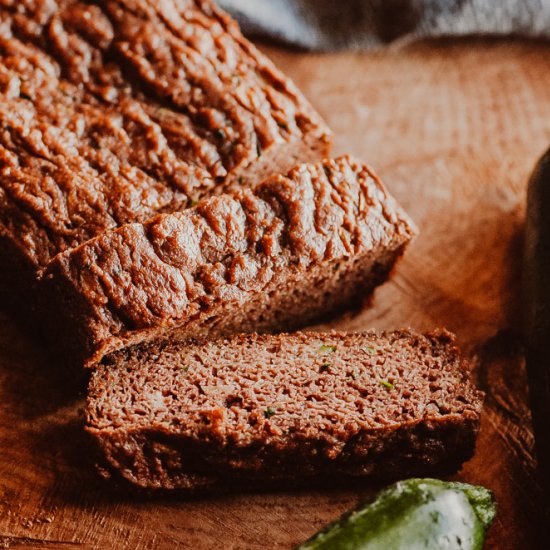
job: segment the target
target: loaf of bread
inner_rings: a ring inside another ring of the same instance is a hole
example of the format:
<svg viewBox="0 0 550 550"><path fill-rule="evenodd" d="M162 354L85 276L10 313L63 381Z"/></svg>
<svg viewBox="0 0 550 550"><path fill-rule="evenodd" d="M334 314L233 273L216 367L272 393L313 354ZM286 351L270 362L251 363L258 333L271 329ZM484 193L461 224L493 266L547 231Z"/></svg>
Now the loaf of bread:
<svg viewBox="0 0 550 550"><path fill-rule="evenodd" d="M299 165L286 175L273 175L254 189L248 188L200 201L197 206L178 213L157 216L143 223L128 224L56 256L47 267L40 284L41 311L51 339L64 345L68 355L89 366L96 364L106 355L122 348L161 338L182 341L197 337L208 338L252 331L263 332L288 331L327 319L349 308L358 307L387 276L415 232L412 223L367 166L345 157L314 164Z"/></svg>
<svg viewBox="0 0 550 550"><path fill-rule="evenodd" d="M29 299L37 270L43 269L55 255L126 223L141 222L157 214L179 211L210 194L257 183L273 172L284 173L299 162L315 161L329 155L331 132L294 85L242 36L236 24L209 0L128 0L83 2L76 0L31 0L23 2L3 2L0 10L0 282L4 301L13 301L18 312Z"/></svg>
<svg viewBox="0 0 550 550"><path fill-rule="evenodd" d="M87 406L87 428L100 451L102 471L146 489L192 489L222 483L292 480L301 483L313 478L331 479L373 476L377 479L453 472L473 454L483 396L470 383L468 366L461 358L451 335L444 331L423 335L408 331L388 333L303 333L275 335L239 335L229 339L184 345L179 344L151 345L111 355L109 364L100 366L92 375Z"/></svg>
<svg viewBox="0 0 550 550"><path fill-rule="evenodd" d="M105 470L143 488L193 490L225 482L301 480L323 477L399 476L454 471L473 453L482 395L474 389L450 334L376 333L265 334L302 328L362 304L388 275L416 231L411 221L368 167L348 157L328 160L332 136L324 123L292 83L241 35L236 24L208 0L28 0L3 2L0 11L0 301L25 321L32 320L44 328L50 345L71 362L94 367L88 402L88 430L96 441Z"/></svg>

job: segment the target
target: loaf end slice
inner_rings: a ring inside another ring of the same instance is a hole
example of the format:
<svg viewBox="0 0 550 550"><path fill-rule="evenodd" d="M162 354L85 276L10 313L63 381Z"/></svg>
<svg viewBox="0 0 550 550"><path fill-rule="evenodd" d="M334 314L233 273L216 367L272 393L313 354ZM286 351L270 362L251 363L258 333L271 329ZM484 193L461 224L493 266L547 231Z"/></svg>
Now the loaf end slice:
<svg viewBox="0 0 550 550"><path fill-rule="evenodd" d="M57 256L47 269L40 289L43 317L52 342L59 342L68 355L87 365L94 365L106 355L122 348L158 339L185 340L192 338L210 338L244 332L272 332L289 331L328 319L341 312L360 305L376 286L383 282L415 232L413 224L368 167L347 157L311 164L301 164L286 175L273 175L257 187L203 200L195 207L182 212L156 217L142 224L129 224Z"/></svg>
<svg viewBox="0 0 550 550"><path fill-rule="evenodd" d="M205 343L152 345L112 355L110 364L100 366L92 375L87 406L87 429L100 451L104 471L145 489L197 489L210 485L285 480L301 483L320 478L393 478L454 472L472 455L479 426L483 395L471 384L469 369L448 332L440 331L424 335L405 330L391 333L302 333L275 335L242 335Z"/></svg>

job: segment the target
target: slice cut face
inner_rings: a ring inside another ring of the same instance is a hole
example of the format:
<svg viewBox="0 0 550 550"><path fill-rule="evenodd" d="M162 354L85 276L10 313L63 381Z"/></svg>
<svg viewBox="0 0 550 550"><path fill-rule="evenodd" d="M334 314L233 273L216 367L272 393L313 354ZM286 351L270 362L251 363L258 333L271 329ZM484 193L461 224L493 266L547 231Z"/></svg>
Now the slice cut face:
<svg viewBox="0 0 550 550"><path fill-rule="evenodd" d="M194 489L213 484L252 481L294 480L299 483L321 477L407 477L420 474L451 473L473 454L483 397L470 381L468 364L462 359L451 334L443 330L424 335L405 330L391 333L303 333L272 335L244 335L202 343L151 345L113 354L108 365L102 365L92 374L87 407L87 428L100 450L104 470L141 487L157 489Z"/></svg>

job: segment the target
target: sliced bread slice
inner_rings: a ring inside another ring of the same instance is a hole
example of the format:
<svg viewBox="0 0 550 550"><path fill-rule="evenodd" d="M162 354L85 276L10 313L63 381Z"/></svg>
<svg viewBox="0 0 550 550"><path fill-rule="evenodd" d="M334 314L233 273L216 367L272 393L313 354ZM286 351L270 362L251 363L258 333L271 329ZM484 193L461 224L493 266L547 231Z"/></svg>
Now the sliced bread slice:
<svg viewBox="0 0 550 550"><path fill-rule="evenodd" d="M186 340L197 337L210 338L244 332L275 332L299 328L331 317L351 307L356 307L385 279L415 232L413 224L368 167L347 157L300 165L285 175L274 175L255 188L203 200L195 207L179 213L159 216L140 224L130 224L102 235L56 257L46 269L39 293L44 324L50 331L50 341L61 343L68 355L89 366L96 364L107 354L128 346L158 339Z"/></svg>
<svg viewBox="0 0 550 550"><path fill-rule="evenodd" d="M471 383L468 365L461 357L452 335L444 330L424 335L405 330L391 333L302 333L275 335L242 335L203 343L152 345L113 354L108 365L102 365L92 374L87 407L87 429L100 449L104 470L146 489L194 489L215 484L250 481L295 480L301 482L320 477L396 477L453 472L473 454L483 397Z"/></svg>

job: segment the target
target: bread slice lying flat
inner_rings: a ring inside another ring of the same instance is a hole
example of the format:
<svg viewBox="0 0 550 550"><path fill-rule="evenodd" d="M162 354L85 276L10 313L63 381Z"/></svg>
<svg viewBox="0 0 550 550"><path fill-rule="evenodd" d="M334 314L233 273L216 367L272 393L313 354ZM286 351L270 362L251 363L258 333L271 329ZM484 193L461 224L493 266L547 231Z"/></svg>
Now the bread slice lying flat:
<svg viewBox="0 0 550 550"><path fill-rule="evenodd" d="M316 478L361 477L367 476L392 477L453 472L473 453L483 399L469 379L468 365L462 360L451 335L444 331L421 335L407 330L390 333L303 333L276 335L242 335L205 343L152 345L111 355L110 364L101 366L92 374L87 407L87 429L100 449L104 470L146 489L196 489L214 484L247 481L297 480L301 483Z"/></svg>
<svg viewBox="0 0 550 550"><path fill-rule="evenodd" d="M357 307L387 276L415 232L411 221L368 167L347 157L299 166L285 175L273 175L255 188L203 200L195 207L182 212L158 216L144 223L127 225L102 235L56 257L46 269L40 290L45 325L51 330L51 340L61 342L68 354L88 365L94 365L107 354L132 345L163 339L184 341L193 338L210 338L244 332L272 332L293 330L330 317L351 307Z"/></svg>

